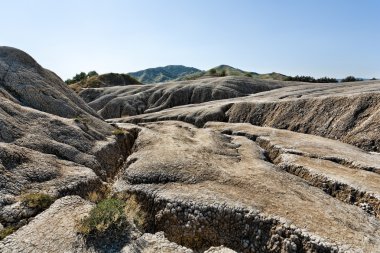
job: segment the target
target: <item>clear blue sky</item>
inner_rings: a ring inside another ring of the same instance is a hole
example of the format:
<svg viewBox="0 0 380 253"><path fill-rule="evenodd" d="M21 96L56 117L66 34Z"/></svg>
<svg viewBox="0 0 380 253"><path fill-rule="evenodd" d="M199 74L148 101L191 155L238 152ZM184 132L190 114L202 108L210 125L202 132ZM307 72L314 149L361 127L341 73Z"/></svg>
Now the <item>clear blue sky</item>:
<svg viewBox="0 0 380 253"><path fill-rule="evenodd" d="M29 53L43 66L54 71L64 79L72 76L77 72L95 70L100 73L113 72L129 72L147 68L172 64L181 64L206 69L222 64L227 64L246 70L262 73L274 71L292 75L301 74L319 77L326 75L340 78L349 75L361 77L380 77L380 1L376 0L222 0L64 0L0 0L1 12L1 21L0 44L19 48Z"/></svg>

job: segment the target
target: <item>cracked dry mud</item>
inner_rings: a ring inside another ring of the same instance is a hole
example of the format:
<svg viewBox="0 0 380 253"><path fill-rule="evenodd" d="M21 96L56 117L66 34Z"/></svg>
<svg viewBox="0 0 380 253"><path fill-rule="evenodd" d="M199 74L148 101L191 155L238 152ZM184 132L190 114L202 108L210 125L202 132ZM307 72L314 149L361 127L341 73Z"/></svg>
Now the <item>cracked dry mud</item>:
<svg viewBox="0 0 380 253"><path fill-rule="evenodd" d="M0 232L13 226L18 229L0 241L0 252L272 252L380 252L380 186L379 123L380 81L371 81L343 84L312 84L258 80L248 78L226 77L153 85L139 85L107 87L83 90L80 94L89 105L73 92L53 73L44 69L28 55L14 48L0 47ZM110 188L110 195L124 200L132 206L130 199L135 199L144 216L143 225L132 217L127 228L110 232L104 236L87 238L78 232L78 222L96 206L87 199L90 192L99 192L105 187ZM41 193L51 196L56 201L44 211L26 206L22 201L24 194ZM97 113L110 120L105 122Z"/></svg>

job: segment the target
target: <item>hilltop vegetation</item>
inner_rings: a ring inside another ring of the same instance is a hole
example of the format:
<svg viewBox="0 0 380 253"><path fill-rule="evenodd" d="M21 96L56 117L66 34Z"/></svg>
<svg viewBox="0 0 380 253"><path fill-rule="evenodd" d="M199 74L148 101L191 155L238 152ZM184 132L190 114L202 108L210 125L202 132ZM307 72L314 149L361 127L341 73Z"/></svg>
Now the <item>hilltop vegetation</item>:
<svg viewBox="0 0 380 253"><path fill-rule="evenodd" d="M69 87L78 92L82 89L85 88L95 88L115 86L120 86L136 84L142 84L134 78L127 74L109 73L101 75L96 74L91 76L87 74L87 75L82 72L79 76L78 78L74 78L79 75L77 75L71 80L78 80L79 78L79 81L73 83L73 82L69 83ZM65 82L68 83L68 81Z"/></svg>
<svg viewBox="0 0 380 253"><path fill-rule="evenodd" d="M308 76L298 76L298 75L294 77L288 76L290 77L285 78L285 81L297 81L302 82L319 83L336 83L339 81L335 78L332 78L326 77L315 79L314 77Z"/></svg>
<svg viewBox="0 0 380 253"><path fill-rule="evenodd" d="M320 83L337 83L339 82L339 80L335 78L325 77L319 78L317 79L313 77L309 76L300 76L296 75L298 76L292 77L290 76L285 78L284 81L296 81L301 82ZM341 80L340 81L340 82L350 82L363 81L363 79L354 77L355 76L349 76ZM375 80L377 79L373 79L371 80Z"/></svg>
<svg viewBox="0 0 380 253"><path fill-rule="evenodd" d="M188 67L181 65L170 65L163 67L151 68L135 72L127 73L131 76L135 78L140 82L143 83L148 84L152 83L165 82L178 79L188 75L191 75L202 72L201 70L192 67Z"/></svg>
<svg viewBox="0 0 380 253"><path fill-rule="evenodd" d="M90 78L94 76L98 76L98 73L95 71L91 71L86 74L85 72L80 72L80 73L75 75L72 79L68 79L64 82L69 85L69 84L73 84L74 83L79 82L88 78Z"/></svg>

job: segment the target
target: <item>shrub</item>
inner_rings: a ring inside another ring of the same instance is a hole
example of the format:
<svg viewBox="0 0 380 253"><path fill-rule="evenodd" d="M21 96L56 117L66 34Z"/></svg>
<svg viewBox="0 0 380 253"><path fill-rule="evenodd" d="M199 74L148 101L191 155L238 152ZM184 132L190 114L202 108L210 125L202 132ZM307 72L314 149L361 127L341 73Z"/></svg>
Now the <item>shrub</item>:
<svg viewBox="0 0 380 253"><path fill-rule="evenodd" d="M80 73L75 75L72 79L68 79L64 82L69 85L70 84L72 84L78 82L83 81L88 78L94 76L98 75L99 74L95 71L91 71L86 74L85 72L80 72Z"/></svg>
<svg viewBox="0 0 380 253"><path fill-rule="evenodd" d="M0 231L0 241L4 239L7 236L11 234L16 231L16 228L11 226L4 228L1 230Z"/></svg>
<svg viewBox="0 0 380 253"><path fill-rule="evenodd" d="M210 75L215 76L217 72L216 69L210 69L209 72Z"/></svg>
<svg viewBox="0 0 380 253"><path fill-rule="evenodd" d="M44 210L48 208L54 201L54 199L50 196L46 194L40 193L33 193L29 194L23 195L21 200L22 204L30 208L41 210Z"/></svg>
<svg viewBox="0 0 380 253"><path fill-rule="evenodd" d="M298 76L298 75L294 77L289 76L284 79L286 81L297 81L302 82L319 83L337 83L338 81L337 79L333 78L325 77L317 79L313 78L315 77L307 76Z"/></svg>
<svg viewBox="0 0 380 253"><path fill-rule="evenodd" d="M88 78L93 76L97 76L99 74L95 71L91 71L87 73L87 76Z"/></svg>
<svg viewBox="0 0 380 253"><path fill-rule="evenodd" d="M226 77L226 70L222 70L220 74L220 76L224 77L225 75Z"/></svg>
<svg viewBox="0 0 380 253"><path fill-rule="evenodd" d="M254 76L250 73L246 73L245 76L249 77L253 77Z"/></svg>
<svg viewBox="0 0 380 253"><path fill-rule="evenodd" d="M97 234L102 234L110 229L119 229L125 227L127 224L127 219L124 208L125 206L125 202L121 200L113 198L109 198L101 201L91 210L88 216L81 220L78 226L78 231L84 235Z"/></svg>
<svg viewBox="0 0 380 253"><path fill-rule="evenodd" d="M351 82L362 81L362 79L356 78L353 76L347 76L347 77L341 80L341 82Z"/></svg>
<svg viewBox="0 0 380 253"><path fill-rule="evenodd" d="M300 76L296 75L298 76L292 77L290 76L285 78L285 81L296 81L305 82L309 82L313 83L316 82L315 78L314 78L310 76Z"/></svg>
<svg viewBox="0 0 380 253"><path fill-rule="evenodd" d="M324 77L322 78L316 79L316 82L319 83L338 83L338 80L335 78Z"/></svg>

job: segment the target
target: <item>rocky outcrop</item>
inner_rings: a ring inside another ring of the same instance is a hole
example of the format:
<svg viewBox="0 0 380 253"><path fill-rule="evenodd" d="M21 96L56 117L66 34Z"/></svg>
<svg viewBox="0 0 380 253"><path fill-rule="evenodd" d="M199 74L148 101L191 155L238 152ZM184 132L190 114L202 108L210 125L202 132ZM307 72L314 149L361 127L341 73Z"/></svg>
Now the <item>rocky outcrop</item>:
<svg viewBox="0 0 380 253"><path fill-rule="evenodd" d="M119 87L113 87L98 89L86 89L79 94L86 102L104 118L116 118L154 112L181 105L197 104L209 101L239 97L283 87L286 84L273 81L258 80L246 77L225 77L223 78L209 78L200 80L165 83L154 85Z"/></svg>

